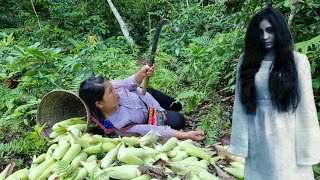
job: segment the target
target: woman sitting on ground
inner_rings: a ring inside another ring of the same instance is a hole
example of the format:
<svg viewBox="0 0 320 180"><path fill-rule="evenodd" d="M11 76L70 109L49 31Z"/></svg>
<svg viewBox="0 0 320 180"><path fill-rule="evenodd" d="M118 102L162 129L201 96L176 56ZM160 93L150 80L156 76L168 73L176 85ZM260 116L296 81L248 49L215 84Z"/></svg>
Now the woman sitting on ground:
<svg viewBox="0 0 320 180"><path fill-rule="evenodd" d="M179 139L191 139L196 141L200 141L204 139L204 132L200 131L191 131L185 132L180 130L184 128L186 122L184 116L178 112L182 109L181 103L174 103L174 99L154 89L148 88L146 94L142 96L140 85L143 79L146 75L150 76L153 74L155 66L149 67L148 65L144 65L137 73L123 80L109 80L101 76L88 78L80 84L79 94L80 98L87 104L93 117L97 124L104 124L104 127L113 126L119 129L121 128L127 132L136 133L143 135L147 134L149 131L154 130L162 136L168 138L173 136ZM158 115L156 123L148 123L148 117L150 108L152 108Z"/></svg>

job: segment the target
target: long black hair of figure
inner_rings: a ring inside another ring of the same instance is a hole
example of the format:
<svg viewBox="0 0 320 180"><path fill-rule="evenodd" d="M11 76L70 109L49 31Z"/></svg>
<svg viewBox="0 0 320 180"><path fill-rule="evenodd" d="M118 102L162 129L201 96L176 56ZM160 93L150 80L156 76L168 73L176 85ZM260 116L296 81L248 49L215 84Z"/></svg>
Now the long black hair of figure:
<svg viewBox="0 0 320 180"><path fill-rule="evenodd" d="M295 111L300 101L300 95L298 85L298 76L293 54L294 46L293 39L283 16L279 11L272 8L266 8L253 17L248 27L245 38L245 47L243 59L240 68L240 100L248 114L255 114L257 105L254 78L260 67L261 63L266 51L260 38L261 31L259 27L260 22L265 19L271 23L273 31L275 35L274 45L275 53L275 58L272 65L272 69L270 73L268 84L270 94L273 106L280 112Z"/></svg>
<svg viewBox="0 0 320 180"><path fill-rule="evenodd" d="M103 99L103 96L105 92L105 88L104 88L103 84L107 79L102 76L97 76L99 77L92 77L85 80L81 83L79 90L79 97L85 102L89 109L92 116L100 122L103 123L105 119L104 115L103 114L95 105L96 101L99 101Z"/></svg>

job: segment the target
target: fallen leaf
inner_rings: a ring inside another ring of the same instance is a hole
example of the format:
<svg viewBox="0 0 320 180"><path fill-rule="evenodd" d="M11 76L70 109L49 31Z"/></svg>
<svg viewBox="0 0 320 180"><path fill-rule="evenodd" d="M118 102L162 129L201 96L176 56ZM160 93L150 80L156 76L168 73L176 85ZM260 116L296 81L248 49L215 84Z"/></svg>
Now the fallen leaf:
<svg viewBox="0 0 320 180"><path fill-rule="evenodd" d="M224 134L222 137L221 136L219 141L221 142L222 146L229 145L230 143L230 135L228 134Z"/></svg>

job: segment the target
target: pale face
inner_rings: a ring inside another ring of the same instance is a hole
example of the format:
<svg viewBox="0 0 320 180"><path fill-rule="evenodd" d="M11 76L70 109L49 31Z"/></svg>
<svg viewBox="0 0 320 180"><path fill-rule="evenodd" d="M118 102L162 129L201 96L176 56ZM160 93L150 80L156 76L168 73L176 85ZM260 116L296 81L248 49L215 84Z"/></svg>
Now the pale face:
<svg viewBox="0 0 320 180"><path fill-rule="evenodd" d="M267 20L265 19L261 21L259 25L260 33L260 38L263 44L265 49L272 49L274 46L275 36L271 23Z"/></svg>
<svg viewBox="0 0 320 180"><path fill-rule="evenodd" d="M104 95L102 99L102 100L96 102L96 106L102 113L107 112L107 113L115 111L118 108L120 99L118 94L117 93L115 89L111 84L110 82L106 81L103 84L105 90Z"/></svg>

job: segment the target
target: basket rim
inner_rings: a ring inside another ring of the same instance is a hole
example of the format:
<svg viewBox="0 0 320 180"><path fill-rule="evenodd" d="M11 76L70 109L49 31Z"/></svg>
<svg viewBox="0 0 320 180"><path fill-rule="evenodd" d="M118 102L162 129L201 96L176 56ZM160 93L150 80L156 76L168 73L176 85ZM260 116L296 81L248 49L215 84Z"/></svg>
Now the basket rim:
<svg viewBox="0 0 320 180"><path fill-rule="evenodd" d="M63 89L56 89L47 93L42 97L40 102L37 108L36 117L36 123L40 125L44 125L39 122L41 122L40 119L41 118L40 111L41 111L40 109L42 106L44 102L44 99L50 96L55 93L64 93L69 94L76 97L81 102L85 109L86 113L86 118L85 120L87 123L90 122L90 111L88 107L84 101L80 98L78 94L72 91ZM53 127L49 127L47 128L51 128Z"/></svg>

